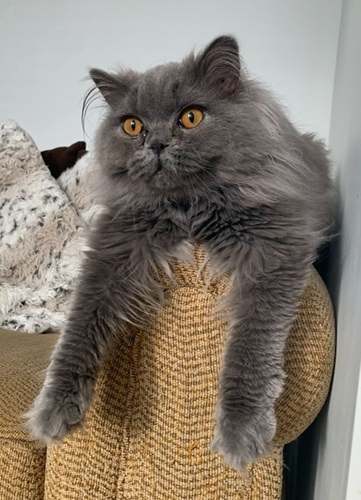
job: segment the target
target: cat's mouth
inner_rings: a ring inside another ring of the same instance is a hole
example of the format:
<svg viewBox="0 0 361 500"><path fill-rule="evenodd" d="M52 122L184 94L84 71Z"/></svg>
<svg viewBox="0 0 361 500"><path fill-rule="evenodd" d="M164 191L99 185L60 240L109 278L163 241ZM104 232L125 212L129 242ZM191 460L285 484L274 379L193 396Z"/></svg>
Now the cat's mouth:
<svg viewBox="0 0 361 500"><path fill-rule="evenodd" d="M159 156L156 166L156 168L154 174L155 175L160 172L163 168L163 163L161 159L160 158Z"/></svg>
<svg viewBox="0 0 361 500"><path fill-rule="evenodd" d="M174 168L171 162L167 159L158 157L153 167L153 171L150 179L151 183L156 189L164 191L175 190L180 187L179 184L180 179L178 177L177 173Z"/></svg>
<svg viewBox="0 0 361 500"><path fill-rule="evenodd" d="M169 153L169 151L165 151L160 154L155 155L150 158L148 156L148 173L144 172L143 180L148 187L157 191L171 193L169 192L175 193L185 188L189 183L194 174L189 168L185 169L179 158Z"/></svg>

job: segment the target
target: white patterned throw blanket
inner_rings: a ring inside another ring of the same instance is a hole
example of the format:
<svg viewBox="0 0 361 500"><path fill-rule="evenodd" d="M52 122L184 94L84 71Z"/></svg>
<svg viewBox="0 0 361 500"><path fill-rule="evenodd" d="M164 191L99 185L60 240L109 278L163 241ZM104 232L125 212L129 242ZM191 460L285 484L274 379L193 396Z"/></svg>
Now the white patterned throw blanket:
<svg viewBox="0 0 361 500"><path fill-rule="evenodd" d="M63 327L69 302L70 292L74 287L79 268L84 239L85 228L102 209L92 201L90 184L95 166L90 154L85 155L74 167L64 172L57 181L52 177L31 137L15 121L8 121L0 127L0 327L29 332L59 331Z"/></svg>

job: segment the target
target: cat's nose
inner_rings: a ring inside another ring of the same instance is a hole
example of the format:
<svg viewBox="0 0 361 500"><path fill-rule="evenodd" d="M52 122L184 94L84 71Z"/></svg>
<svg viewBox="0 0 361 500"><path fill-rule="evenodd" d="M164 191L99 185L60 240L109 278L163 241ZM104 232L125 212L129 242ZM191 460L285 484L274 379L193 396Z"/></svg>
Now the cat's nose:
<svg viewBox="0 0 361 500"><path fill-rule="evenodd" d="M153 150L158 154L164 149L170 145L167 143L156 140L151 143L149 147Z"/></svg>

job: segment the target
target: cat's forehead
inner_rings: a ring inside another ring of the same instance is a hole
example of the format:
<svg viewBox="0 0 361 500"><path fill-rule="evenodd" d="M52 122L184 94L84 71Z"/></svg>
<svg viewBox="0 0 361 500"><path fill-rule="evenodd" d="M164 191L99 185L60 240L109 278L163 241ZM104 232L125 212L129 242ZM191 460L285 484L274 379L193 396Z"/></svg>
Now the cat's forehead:
<svg viewBox="0 0 361 500"><path fill-rule="evenodd" d="M183 107L191 103L197 93L197 89L194 83L194 76L188 66L180 63L169 63L169 64L158 66L138 76L130 100L131 104L139 115L149 118L166 118Z"/></svg>

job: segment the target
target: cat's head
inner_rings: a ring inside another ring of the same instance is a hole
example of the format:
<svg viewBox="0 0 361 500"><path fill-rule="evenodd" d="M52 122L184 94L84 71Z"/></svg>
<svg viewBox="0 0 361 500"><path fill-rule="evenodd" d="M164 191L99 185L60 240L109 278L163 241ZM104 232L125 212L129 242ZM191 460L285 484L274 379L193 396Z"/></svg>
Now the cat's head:
<svg viewBox="0 0 361 500"><path fill-rule="evenodd" d="M96 69L90 71L91 77L108 106L106 116L98 131L96 145L98 159L114 187L122 185L136 193L150 192L164 194L173 194L205 192L214 183L219 183L218 170L223 163L231 161L229 143L234 134L236 115L235 111L245 91L237 42L232 37L223 36L216 39L200 54L187 57L183 62L161 65L142 73L127 70L112 74Z"/></svg>

